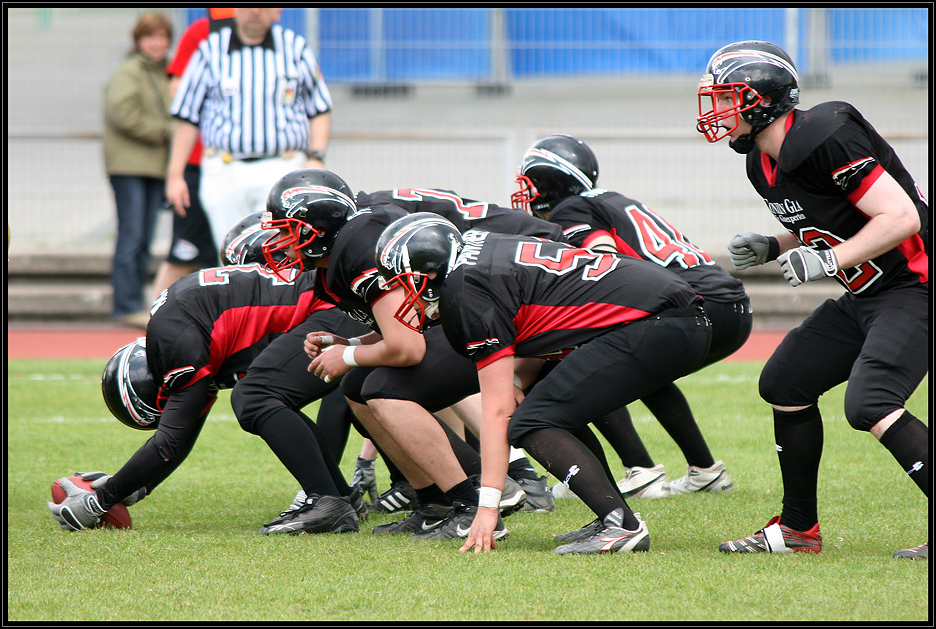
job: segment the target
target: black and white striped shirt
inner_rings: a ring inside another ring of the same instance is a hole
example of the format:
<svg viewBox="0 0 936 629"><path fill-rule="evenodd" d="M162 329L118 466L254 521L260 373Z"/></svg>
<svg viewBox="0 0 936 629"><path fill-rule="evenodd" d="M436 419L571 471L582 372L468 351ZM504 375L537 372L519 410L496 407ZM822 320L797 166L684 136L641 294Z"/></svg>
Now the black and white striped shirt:
<svg viewBox="0 0 936 629"><path fill-rule="evenodd" d="M199 127L204 147L231 153L235 159L278 155L290 150L306 150L309 145L309 119L331 110L331 98L313 53L302 36L279 25L273 25L262 43L254 46L243 45L232 27L225 27L209 35L192 55L183 75L171 109L173 115Z"/></svg>

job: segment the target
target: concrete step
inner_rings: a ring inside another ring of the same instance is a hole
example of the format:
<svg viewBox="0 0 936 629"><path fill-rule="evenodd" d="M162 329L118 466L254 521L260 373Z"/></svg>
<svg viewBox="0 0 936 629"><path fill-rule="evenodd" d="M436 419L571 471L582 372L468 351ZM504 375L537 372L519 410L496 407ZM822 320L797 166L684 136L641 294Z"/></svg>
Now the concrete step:
<svg viewBox="0 0 936 629"><path fill-rule="evenodd" d="M43 282L34 284L18 283L9 283L7 290L7 315L10 320L87 319L93 320L110 318L113 291L109 283L97 282L64 283L58 282Z"/></svg>
<svg viewBox="0 0 936 629"><path fill-rule="evenodd" d="M110 283L110 254L97 252L70 252L66 254L35 252L10 257L7 287L7 312L9 320L26 321L74 320L101 321L109 320L112 301L112 289ZM834 281L825 281L792 288L783 279L775 264L735 273L742 279L751 298L757 328L789 328L796 325L826 299L839 297L843 291ZM152 280L159 258L153 262L149 284L145 294L152 294ZM729 260L716 259L723 267L730 268Z"/></svg>

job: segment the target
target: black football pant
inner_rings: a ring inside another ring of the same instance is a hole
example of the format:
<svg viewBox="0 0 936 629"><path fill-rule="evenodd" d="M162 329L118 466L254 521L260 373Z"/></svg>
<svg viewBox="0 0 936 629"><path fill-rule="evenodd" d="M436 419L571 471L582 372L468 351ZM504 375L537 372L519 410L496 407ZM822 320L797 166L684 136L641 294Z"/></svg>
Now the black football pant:
<svg viewBox="0 0 936 629"><path fill-rule="evenodd" d="M338 467L349 432L351 412L336 382L325 383L307 370L310 360L304 351L303 343L308 332L327 331L345 337L353 337L369 332L366 327L350 319L337 308L314 312L305 322L274 340L251 364L244 378L239 380L232 391L231 405L243 429L262 438L308 494L333 495L347 495L347 484ZM315 400L321 400L317 423L310 421L300 410Z"/></svg>
<svg viewBox="0 0 936 629"><path fill-rule="evenodd" d="M593 339L570 353L544 378L535 384L515 411L508 425L508 438L512 446L523 448L551 474L564 482L600 517L619 507L624 507L626 520L632 514L599 460L589 448L573 436L580 428L618 408L624 406L697 369L708 353L711 340L711 326L699 308L661 312L683 316L652 316L617 327Z"/></svg>

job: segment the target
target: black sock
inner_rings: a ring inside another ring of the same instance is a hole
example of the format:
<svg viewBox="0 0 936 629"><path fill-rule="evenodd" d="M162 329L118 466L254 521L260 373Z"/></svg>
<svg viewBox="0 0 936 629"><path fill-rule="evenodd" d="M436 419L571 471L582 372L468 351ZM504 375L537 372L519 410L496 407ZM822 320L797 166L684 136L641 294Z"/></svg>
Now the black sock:
<svg viewBox="0 0 936 629"><path fill-rule="evenodd" d="M310 426L295 412L290 409L282 408L258 423L256 427L258 435L262 438L299 483L307 494L341 495L324 460L323 452L319 442Z"/></svg>
<svg viewBox="0 0 936 629"><path fill-rule="evenodd" d="M524 456L509 463L508 470L508 476L514 480L525 479L536 480L540 479L528 458Z"/></svg>
<svg viewBox="0 0 936 629"><path fill-rule="evenodd" d="M479 452L474 449L467 443L444 422L434 416L445 432L453 451L459 463L467 476L480 475L481 471L481 460Z"/></svg>
<svg viewBox="0 0 936 629"><path fill-rule="evenodd" d="M317 422L312 420L301 411L296 411L316 437L322 454L322 459L328 469L333 482L338 490L340 495L348 497L351 493L351 489L340 468L339 462L335 458L332 450L329 444L329 439L325 433L321 430Z"/></svg>
<svg viewBox="0 0 936 629"><path fill-rule="evenodd" d="M616 481L610 468L601 443L590 427L586 425L573 433L573 436L589 449L602 466L610 482L616 486Z"/></svg>
<svg viewBox="0 0 936 629"><path fill-rule="evenodd" d="M477 506L478 502L478 492L469 479L466 479L443 493L449 500L453 504L457 501L470 506Z"/></svg>
<svg viewBox="0 0 936 629"><path fill-rule="evenodd" d="M629 412L626 407L622 407L592 422L598 431L605 437L626 468L635 467L655 467L652 459L635 429Z"/></svg>
<svg viewBox="0 0 936 629"><path fill-rule="evenodd" d="M473 449L478 452L480 452L480 441L478 437L466 427L465 432L465 442Z"/></svg>
<svg viewBox="0 0 936 629"><path fill-rule="evenodd" d="M906 410L880 437L880 442L894 457L904 470L918 486L928 499L930 495L930 481L928 467L929 430L925 424Z"/></svg>
<svg viewBox="0 0 936 629"><path fill-rule="evenodd" d="M704 437L682 392L673 382L641 399L681 450L687 461L688 465L703 468L709 468L715 463Z"/></svg>
<svg viewBox="0 0 936 629"><path fill-rule="evenodd" d="M823 444L823 426L818 404L799 411L786 411L774 410L774 428L784 492L783 499L783 506L780 523L794 530L807 531L818 522L817 495L818 472Z"/></svg>
<svg viewBox="0 0 936 629"><path fill-rule="evenodd" d="M639 524L637 519L620 494L613 482L608 480L606 473L592 452L568 431L556 428L547 428L524 435L520 446L556 478L567 483L569 487L601 519L616 508L624 508L623 526L629 530L635 529Z"/></svg>
<svg viewBox="0 0 936 629"><path fill-rule="evenodd" d="M447 505L451 503L445 494L437 485L433 484L423 488L414 490L421 505L430 504L438 504Z"/></svg>

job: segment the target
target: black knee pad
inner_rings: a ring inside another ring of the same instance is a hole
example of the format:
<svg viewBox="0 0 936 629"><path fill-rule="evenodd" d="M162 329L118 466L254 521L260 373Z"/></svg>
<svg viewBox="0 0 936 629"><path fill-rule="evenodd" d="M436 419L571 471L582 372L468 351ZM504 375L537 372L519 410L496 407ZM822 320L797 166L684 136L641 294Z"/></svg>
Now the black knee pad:
<svg viewBox="0 0 936 629"><path fill-rule="evenodd" d="M882 400L873 401L866 391L854 389L850 387L846 392L844 403L844 410L847 421L853 429L868 432L879 421L901 406Z"/></svg>
<svg viewBox="0 0 936 629"><path fill-rule="evenodd" d="M364 385L364 381L375 368L363 367L355 367L342 376L340 386L341 390L345 397L354 402L362 405L366 405L367 401L363 396L361 392Z"/></svg>

